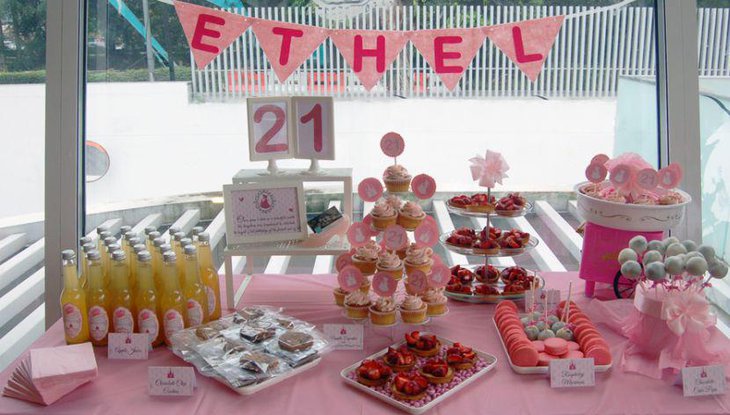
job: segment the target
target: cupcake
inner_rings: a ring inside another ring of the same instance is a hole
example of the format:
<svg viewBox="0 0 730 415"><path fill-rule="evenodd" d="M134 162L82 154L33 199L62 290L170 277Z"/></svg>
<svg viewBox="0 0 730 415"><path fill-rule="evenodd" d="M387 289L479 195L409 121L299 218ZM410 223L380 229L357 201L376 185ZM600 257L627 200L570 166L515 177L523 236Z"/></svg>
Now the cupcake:
<svg viewBox="0 0 730 415"><path fill-rule="evenodd" d="M430 273L433 263L432 256L434 251L428 247L419 247L412 245L407 252L404 261L406 274L410 274L416 270L420 270L426 274Z"/></svg>
<svg viewBox="0 0 730 415"><path fill-rule="evenodd" d="M418 203L409 201L407 201L401 208L398 215L397 223L408 230L412 230L419 226L425 218L426 214Z"/></svg>
<svg viewBox="0 0 730 415"><path fill-rule="evenodd" d="M391 297L380 297L375 303L370 306L370 319L373 325L379 325L384 326L396 324L396 312L395 314L396 307L394 299Z"/></svg>
<svg viewBox="0 0 730 415"><path fill-rule="evenodd" d="M350 294L339 287L336 287L333 291L334 296L336 305L340 306L344 306L345 297Z"/></svg>
<svg viewBox="0 0 730 415"><path fill-rule="evenodd" d="M348 318L357 319L367 319L369 312L368 310L371 303L369 296L361 291L356 291L347 295L344 302L347 316Z"/></svg>
<svg viewBox="0 0 730 415"><path fill-rule="evenodd" d="M427 316L439 316L445 314L448 310L446 305L447 301L447 297L443 293L441 289L429 288L421 295L421 299L426 303L427 307Z"/></svg>
<svg viewBox="0 0 730 415"><path fill-rule="evenodd" d="M418 296L412 295L406 295L406 296L400 306L400 312L403 322L409 324L416 324L423 323L426 319L427 306Z"/></svg>
<svg viewBox="0 0 730 415"><path fill-rule="evenodd" d="M376 264L381 247L376 242L371 240L366 245L356 248L355 252L352 256L352 264L356 267L365 275L369 275L374 273L376 268Z"/></svg>
<svg viewBox="0 0 730 415"><path fill-rule="evenodd" d="M393 205L384 200L379 200L370 213L373 227L378 230L385 230L389 226L395 224L398 216L398 211L393 206Z"/></svg>
<svg viewBox="0 0 730 415"><path fill-rule="evenodd" d="M403 273L403 261L399 258L397 254L388 251L384 251L380 253L380 254L376 263L376 270L379 272L386 272L392 275L397 281L402 279Z"/></svg>
<svg viewBox="0 0 730 415"><path fill-rule="evenodd" d="M397 193L408 192L411 180L411 176L403 166L397 164L388 167L383 174L383 180L386 186L387 191L391 193Z"/></svg>

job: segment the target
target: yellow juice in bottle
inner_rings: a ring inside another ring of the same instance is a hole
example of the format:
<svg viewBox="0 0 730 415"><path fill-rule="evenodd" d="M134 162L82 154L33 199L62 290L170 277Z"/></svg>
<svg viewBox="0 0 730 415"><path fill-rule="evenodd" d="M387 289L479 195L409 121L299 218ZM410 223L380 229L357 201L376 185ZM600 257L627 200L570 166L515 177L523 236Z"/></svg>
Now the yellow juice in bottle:
<svg viewBox="0 0 730 415"><path fill-rule="evenodd" d="M162 272L163 290L160 296L160 308L162 312L163 337L166 345L171 346L171 338L174 333L185 328L186 324L185 299L179 286L177 274L177 258L174 252L165 252L163 256Z"/></svg>
<svg viewBox="0 0 730 415"><path fill-rule="evenodd" d="M89 276L88 280L89 286L87 300L89 335L92 344L96 346L107 346L108 334L110 327L109 314L110 316L110 297L109 292L104 283L103 267L101 254L97 251L91 251L88 256L89 258Z"/></svg>
<svg viewBox="0 0 730 415"><path fill-rule="evenodd" d="M85 291L88 287L88 261L87 257L88 253L92 250L96 250L96 245L92 242L87 242L82 244L82 249L83 253L82 258L82 269L81 274L79 278L81 286ZM82 238L82 243L86 237Z"/></svg>
<svg viewBox="0 0 730 415"><path fill-rule="evenodd" d="M106 226L100 225L102 226L97 227L96 232L97 230L97 249L98 251L103 253L104 252L103 248L105 247L104 243L104 239L108 237L113 236L109 230Z"/></svg>
<svg viewBox="0 0 730 415"><path fill-rule="evenodd" d="M135 307L139 332L148 334L149 343L151 347L159 346L163 341L163 335L160 329L159 306L159 300L154 283L152 265L152 257L149 251L143 250L137 254L137 269L138 283L135 298Z"/></svg>
<svg viewBox="0 0 730 415"><path fill-rule="evenodd" d="M185 276L186 268L184 262L181 269L180 264L178 264L179 273L178 275L180 283L180 286L184 288L185 284ZM179 242L180 246L180 251L184 257L185 254L185 247L189 245L193 245L191 238L182 238ZM197 250L195 255L197 260Z"/></svg>
<svg viewBox="0 0 730 415"><path fill-rule="evenodd" d="M155 285L159 295L164 288L162 281L162 275L163 257L165 252L172 252L170 245L166 243L163 243L155 248L155 252L152 252L153 258L153 276L155 281Z"/></svg>
<svg viewBox="0 0 730 415"><path fill-rule="evenodd" d="M185 283L183 286L183 293L186 299L186 307L188 327L196 326L205 323L209 321L208 315L207 296L205 288L200 279L197 255L197 249L191 244L184 246L185 264Z"/></svg>
<svg viewBox="0 0 730 415"><path fill-rule="evenodd" d="M151 231L147 236L146 244L147 246L147 250L151 252L152 252L153 249L155 245L154 244L154 240L158 238L160 238L161 234L157 231Z"/></svg>
<svg viewBox="0 0 730 415"><path fill-rule="evenodd" d="M212 253L210 246L210 238L208 233L201 231L198 235L198 251L199 267L201 280L205 288L207 296L208 314L210 321L216 320L221 317L220 286L219 283L219 277L217 271L213 268Z"/></svg>
<svg viewBox="0 0 730 415"><path fill-rule="evenodd" d="M176 232L173 239L170 242L174 253L175 253L178 259L178 264L177 262L179 277L184 271L185 266L183 258L184 254L182 250L181 241L186 235L182 232ZM182 279L180 283L182 287Z"/></svg>
<svg viewBox="0 0 730 415"><path fill-rule="evenodd" d="M112 236L106 236L102 242L102 247L100 251L102 255L102 261L104 268L104 275L105 281L108 287L109 279L109 272L111 260L111 252L108 246L116 243L116 239ZM101 234L109 234L109 232L104 232Z"/></svg>
<svg viewBox="0 0 730 415"><path fill-rule="evenodd" d="M88 320L86 314L86 295L79 282L76 266L76 253L72 250L64 250L62 253L64 287L61 293L60 302L64 326L65 339L67 344L74 344L86 342L89 338Z"/></svg>
<svg viewBox="0 0 730 415"><path fill-rule="evenodd" d="M129 283L129 269L124 251L120 250L116 250L112 253L111 276L111 284L110 288L112 317L112 331L115 333L133 333L135 328L134 319L132 312L134 303L132 294Z"/></svg>
<svg viewBox="0 0 730 415"><path fill-rule="evenodd" d="M111 290L110 284L111 282L111 270L113 261L112 258L114 252L122 249L118 242L113 242L115 243L110 243L107 247L107 257L109 263L105 272L105 282L107 286Z"/></svg>

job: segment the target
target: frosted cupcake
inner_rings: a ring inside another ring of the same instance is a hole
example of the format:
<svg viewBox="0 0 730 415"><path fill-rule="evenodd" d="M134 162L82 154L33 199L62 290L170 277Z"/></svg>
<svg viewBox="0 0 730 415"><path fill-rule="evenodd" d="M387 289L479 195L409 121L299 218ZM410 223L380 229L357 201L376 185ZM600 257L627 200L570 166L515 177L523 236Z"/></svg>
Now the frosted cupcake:
<svg viewBox="0 0 730 415"><path fill-rule="evenodd" d="M410 274L416 270L420 270L426 274L430 273L433 263L432 254L433 256L433 250L428 247L419 247L412 245L407 251L404 261L406 274Z"/></svg>
<svg viewBox="0 0 730 415"><path fill-rule="evenodd" d="M406 296L400 306L400 311L402 322L409 324L417 324L422 323L426 320L427 306L418 296L412 295L406 295Z"/></svg>
<svg viewBox="0 0 730 415"><path fill-rule="evenodd" d="M419 226L426 217L425 213L419 204L415 202L407 201L401 208L398 215L397 223L408 230L412 230Z"/></svg>
<svg viewBox="0 0 730 415"><path fill-rule="evenodd" d="M354 319L364 319L368 318L370 303L371 305L370 297L366 294L360 291L356 291L347 295L344 302L347 317Z"/></svg>
<svg viewBox="0 0 730 415"><path fill-rule="evenodd" d="M352 256L352 264L356 267L365 275L369 275L374 273L376 268L376 264L381 247L376 242L371 240L364 246L356 248L355 252Z"/></svg>
<svg viewBox="0 0 730 415"><path fill-rule="evenodd" d="M391 297L380 297L375 303L371 305L369 310L370 314L370 319L373 325L390 325L395 324L396 320L396 312L395 314L396 307L394 299Z"/></svg>
<svg viewBox="0 0 730 415"><path fill-rule="evenodd" d="M333 293L335 300L336 305L340 306L344 306L345 297L349 294L348 292L339 287L336 287L333 291Z"/></svg>
<svg viewBox="0 0 730 415"><path fill-rule="evenodd" d="M402 279L403 273L403 261L399 258L397 254L387 251L382 251L379 256L376 265L376 270L379 272L386 272L390 274L397 280Z"/></svg>
<svg viewBox="0 0 730 415"><path fill-rule="evenodd" d="M398 211L393 206L385 200L380 200L375 205L370 214L372 218L372 224L375 229L380 230L385 230L389 226L395 224L398 216Z"/></svg>
<svg viewBox="0 0 730 415"><path fill-rule="evenodd" d="M408 172L403 166L397 164L388 167L383 174L383 180L386 186L387 192L396 193L408 192L412 176Z"/></svg>
<svg viewBox="0 0 730 415"><path fill-rule="evenodd" d="M421 295L421 299L426 303L427 307L427 316L437 316L445 314L448 310L446 305L447 303L447 297L443 293L441 289L429 288Z"/></svg>

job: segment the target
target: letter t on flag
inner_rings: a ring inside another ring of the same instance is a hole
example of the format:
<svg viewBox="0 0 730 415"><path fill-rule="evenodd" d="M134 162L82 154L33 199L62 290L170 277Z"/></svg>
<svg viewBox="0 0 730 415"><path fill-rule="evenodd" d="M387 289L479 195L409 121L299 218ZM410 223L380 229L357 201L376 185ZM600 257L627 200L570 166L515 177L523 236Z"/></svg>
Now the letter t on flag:
<svg viewBox="0 0 730 415"><path fill-rule="evenodd" d="M253 23L252 28L266 56L279 80L283 82L300 66L327 37L328 31L318 27L258 19Z"/></svg>
<svg viewBox="0 0 730 415"><path fill-rule="evenodd" d="M403 48L408 39L406 32L362 30L334 30L329 33L335 45L353 71L368 91L372 89L382 77Z"/></svg>
<svg viewBox="0 0 730 415"><path fill-rule="evenodd" d="M524 74L533 82L538 78L549 52L552 47L564 21L565 16L554 16L543 18L485 27L484 31L493 43L515 63Z"/></svg>
<svg viewBox="0 0 730 415"><path fill-rule="evenodd" d="M180 22L187 39L197 67L201 70L225 49L251 25L250 19L236 14L216 10L175 0L174 5Z"/></svg>

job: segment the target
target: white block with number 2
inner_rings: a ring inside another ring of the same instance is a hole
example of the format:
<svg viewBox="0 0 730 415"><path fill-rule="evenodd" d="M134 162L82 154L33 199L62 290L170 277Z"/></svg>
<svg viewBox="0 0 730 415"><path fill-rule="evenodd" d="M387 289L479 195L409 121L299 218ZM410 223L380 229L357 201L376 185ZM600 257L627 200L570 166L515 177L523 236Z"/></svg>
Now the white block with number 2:
<svg viewBox="0 0 730 415"><path fill-rule="evenodd" d="M297 146L296 158L326 160L334 160L335 156L334 139L334 116L333 111L334 105L332 97L295 97L293 100L295 125L296 127L295 134Z"/></svg>
<svg viewBox="0 0 730 415"><path fill-rule="evenodd" d="M277 97L273 98L248 98L248 115L250 160L254 161L291 158L295 155L292 147L293 137L290 124L291 99L287 97Z"/></svg>

